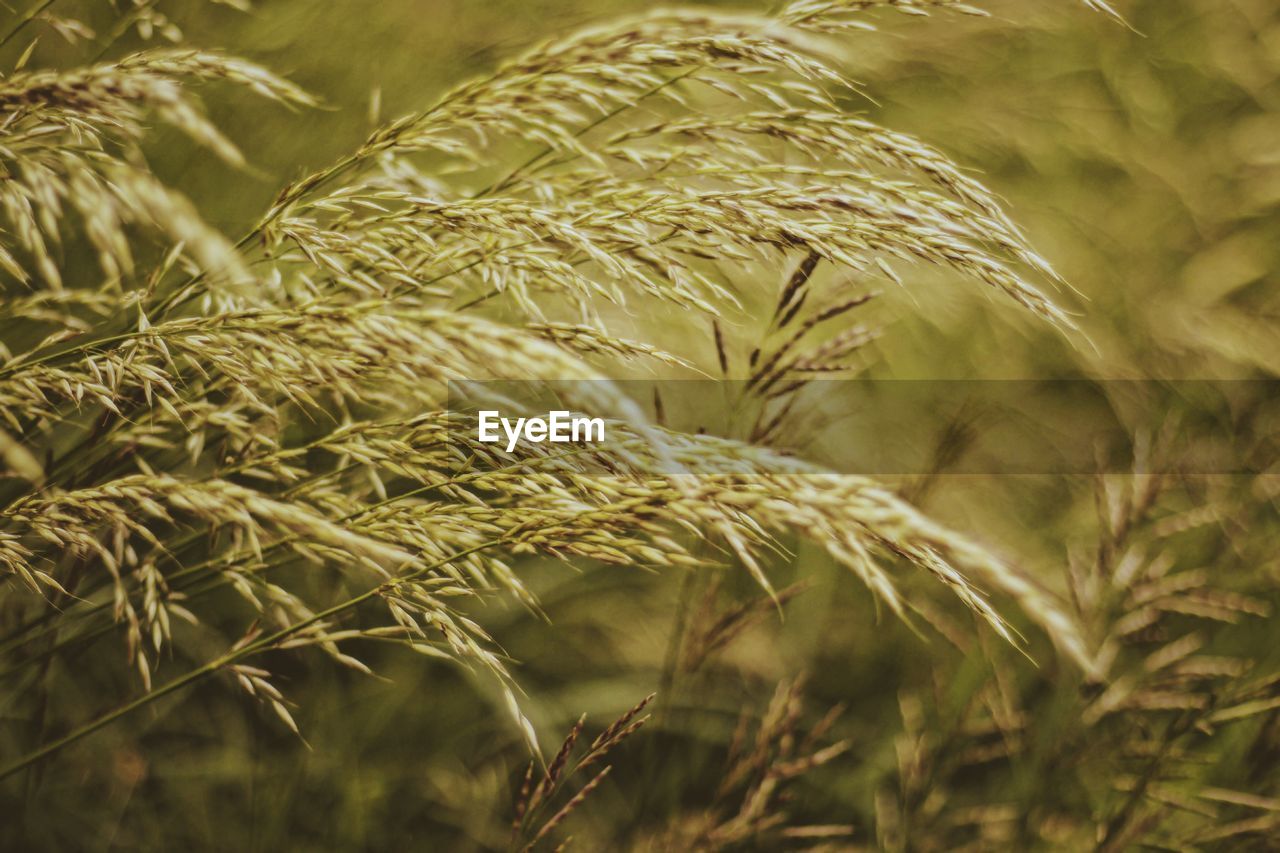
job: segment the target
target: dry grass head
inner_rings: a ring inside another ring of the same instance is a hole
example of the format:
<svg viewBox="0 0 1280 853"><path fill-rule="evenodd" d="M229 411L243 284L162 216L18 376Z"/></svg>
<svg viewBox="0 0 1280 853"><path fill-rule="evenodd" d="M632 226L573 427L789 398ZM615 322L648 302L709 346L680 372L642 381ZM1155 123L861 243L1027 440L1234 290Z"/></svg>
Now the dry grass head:
<svg viewBox="0 0 1280 853"><path fill-rule="evenodd" d="M241 155L203 114L190 85L225 81L286 105L313 103L299 88L244 60L182 48L151 50L73 70L21 71L0 82L0 203L13 233L0 235L0 265L14 281L2 304L11 314L54 326L46 336L12 342L0 372L4 462L18 473L0 508L0 567L50 599L84 643L123 625L130 659L148 690L157 652L175 641L170 619L201 620L207 594L228 586L239 594L244 631L222 655L0 771L12 773L159 696L221 672L293 727L286 702L254 655L309 646L362 669L347 649L354 638L394 639L424 653L472 662L508 678L506 662L461 602L500 590L537 606L520 573L521 555L697 569L708 551L742 566L771 594L768 553L784 535L812 540L898 614L908 613L892 572L907 564L939 581L1002 638L1015 638L990 595L1015 601L1077 665L1093 673L1096 660L1066 606L1030 578L872 480L805 468L761 445L783 440L791 398L812 376L846 371L874 333L846 325L816 344L810 334L846 323L874 278L904 283L911 264L928 263L989 288L1058 328L1072 321L1040 288L1058 281L990 192L934 147L849 114L840 104L853 89L823 45L858 13L883 4L912 12L964 4L904 2L793 2L774 17L669 10L558 38L445 95L435 106L383 126L347 157L290 185L238 244L217 233L134 157L151 118L170 124L234 165ZM720 372L729 373L731 346L753 347L744 378L762 410L743 442L657 428L611 383L589 383L574 407L613 418L615 457L559 456L527 447L506 455L459 438L469 433L445 414L444 382L474 378L589 379L637 358L674 370L708 366L612 330L620 311L671 305L714 325ZM52 245L78 226L101 266L102 287L67 289ZM300 561L356 570L363 592L336 585L305 593L278 580ZM760 295L776 307L766 342L725 341L722 326ZM161 262L140 271L130 237L135 226L158 230L173 248ZM819 263L843 271L858 287L820 294L810 282ZM756 789L737 821L717 829L735 838L759 821ZM799 262L779 294L756 283ZM538 830L545 835L594 782Z"/></svg>

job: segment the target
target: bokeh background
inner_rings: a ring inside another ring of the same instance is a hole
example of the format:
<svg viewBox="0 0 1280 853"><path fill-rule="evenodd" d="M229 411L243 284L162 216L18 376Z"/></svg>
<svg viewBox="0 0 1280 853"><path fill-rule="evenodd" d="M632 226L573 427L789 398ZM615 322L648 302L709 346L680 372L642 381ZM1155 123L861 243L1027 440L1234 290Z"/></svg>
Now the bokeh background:
<svg viewBox="0 0 1280 853"><path fill-rule="evenodd" d="M1004 197L1013 216L1078 293L1063 292L1089 340L1069 340L932 271L915 271L909 288L889 292L859 318L884 330L868 369L875 375L903 378L1240 378L1273 376L1280 368L1280 11L1274 0L1118 0L1129 27L1068 0L990 0L991 17L874 15L878 31L848 36L838 48L867 95L846 106L938 146ZM812 723L837 704L846 708L827 740L848 739L849 750L792 784L787 810L798 822L852 827L851 845L888 847L883 791L907 791L900 757L914 697L923 697L930 739L944 744L999 659L1041 716L1030 735L1045 756L1081 685L1044 639L1028 631L1031 660L1007 650L956 648L935 630L910 627L877 610L863 587L803 546L773 567L778 588L802 581L776 610L743 572L692 576L534 562L524 565L545 612L500 603L474 615L512 655L524 707L545 743L554 744L583 712L598 727L657 690L651 723L619 750L613 775L571 819L579 849L667 848L666 832L714 803L727 747L742 712L761 715L779 683L806 673L802 715ZM501 849L528 753L495 685L484 675L392 648L366 650L379 678L363 678L321 660L279 664L306 744L216 682L76 746L77 759L34 775L21 819L31 845L51 849ZM209 2L166 2L158 6L191 45L224 49L278 70L322 98L323 108L293 113L214 87L203 93L214 121L246 152L251 168L236 172L168 131L146 152L159 175L194 199L209 221L233 237L254 221L282 185L354 149L379 122L406 113L535 42L571 28L651 8L628 0L260 0L249 13ZM1070 565L1093 557L1101 531L1090 478L942 478L905 484L926 510L1022 565L1061 592ZM1216 567L1225 582L1279 604L1273 520L1248 514L1178 539L1175 560ZM1088 813L1092 786L1107 785L1107 766L1071 770L1030 759L1014 767L937 780L937 790L958 790L945 809L918 802L917 821L947 812L968 786L1020 808L1062 801L1064 813ZM1208 780L1258 771L1262 795L1274 722L1265 717L1215 741L1199 771ZM1213 649L1249 652L1260 672L1280 668L1280 632L1272 619L1253 618L1212 630ZM92 655L50 672L66 700L92 709L126 677ZM696 666L685 661L703 609L723 614L741 606L751 613L740 631ZM1022 836L1005 827L948 837L983 847L1055 846L1052 838ZM688 352L690 333L656 316L642 332ZM1188 508L1240 485L1216 481L1188 484ZM46 33L35 57L53 63L79 54ZM111 10L83 4L77 13L105 34L111 32ZM1275 488L1251 484L1265 510L1274 506ZM139 44L131 31L107 49L116 56ZM713 363L710 335L694 335L704 363ZM968 621L958 607L936 620Z"/></svg>

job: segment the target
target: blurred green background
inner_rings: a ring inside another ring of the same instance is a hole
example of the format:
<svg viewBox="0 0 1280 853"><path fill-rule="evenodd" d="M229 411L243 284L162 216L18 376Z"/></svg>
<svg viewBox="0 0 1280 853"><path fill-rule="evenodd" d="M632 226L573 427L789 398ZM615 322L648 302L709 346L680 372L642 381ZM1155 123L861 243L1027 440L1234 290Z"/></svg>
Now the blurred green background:
<svg viewBox="0 0 1280 853"><path fill-rule="evenodd" d="M843 38L840 50L869 97L846 106L939 146L1007 199L1012 216L1079 293L1065 294L1093 345L1080 347L936 273L920 272L908 291L891 292L863 319L885 327L874 372L897 377L1249 377L1280 371L1280 7L1272 0L1120 0L1131 29L1067 0L991 0L992 18L875 16L880 31ZM47 849L501 849L526 752L489 679L399 650L366 650L380 679L361 678L321 660L281 661L277 669L309 747L222 685L210 684L74 748L74 757L33 777L23 815L7 815L1 835ZM939 672L951 679L941 692L960 708L989 665L877 612L864 588L803 547L775 569L778 588L803 577L810 584L778 613L766 605L757 621L695 674L671 675L686 601L752 602L761 596L745 573L694 579L597 566L527 565L550 622L511 603L476 615L514 655L527 710L547 747L584 711L598 728L653 690L661 690L654 723L620 751L614 776L572 820L583 849L661 846L666 827L711 800L725 747L743 708L762 711L779 679L809 671L807 715L846 702L836 735L853 743L849 752L800 781L790 811L808 821L853 825L858 843L875 846L875 793L895 771L900 695L931 688ZM215 87L204 93L212 118L245 151L252 169L238 173L166 131L147 153L160 176L192 197L211 223L235 237L257 218L281 186L354 149L377 123L427 105L439 94L541 39L651 5L629 0L261 0L250 13L194 0L159 4L190 45L225 49L285 74L323 99L324 108L294 114ZM927 492L923 507L1061 587L1066 565L1097 541L1091 482L1032 477L1018 482L942 482ZM1276 604L1277 560L1265 538L1245 544L1210 532L1186 541L1179 560L1208 562L1233 549ZM87 709L126 686L104 648L48 675ZM1280 664L1280 633L1272 621L1255 621L1215 634L1215 645L1253 650L1263 669ZM1012 654L1029 694L1050 693L1064 675L1043 638L1030 637L1038 669ZM36 61L65 62L83 54L44 34ZM83 8L83 18L106 34L112 19L104 3ZM1243 762L1244 735L1221 746L1218 761ZM1003 783L1010 798L1036 785L1014 775ZM110 48L109 57L139 46L131 33Z"/></svg>

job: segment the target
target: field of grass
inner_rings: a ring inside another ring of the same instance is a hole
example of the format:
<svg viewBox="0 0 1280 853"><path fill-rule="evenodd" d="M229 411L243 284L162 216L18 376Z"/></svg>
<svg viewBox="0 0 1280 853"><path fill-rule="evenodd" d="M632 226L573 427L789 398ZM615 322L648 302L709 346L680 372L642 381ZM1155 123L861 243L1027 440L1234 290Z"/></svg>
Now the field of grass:
<svg viewBox="0 0 1280 853"><path fill-rule="evenodd" d="M0 819L0 850L1268 850L1280 847L1280 585L1276 394L1280 357L1280 10L1272 0L834 0L653 5L626 0L10 0L0 6ZM598 446L481 443L472 413L525 396L605 419L611 440Z"/></svg>

